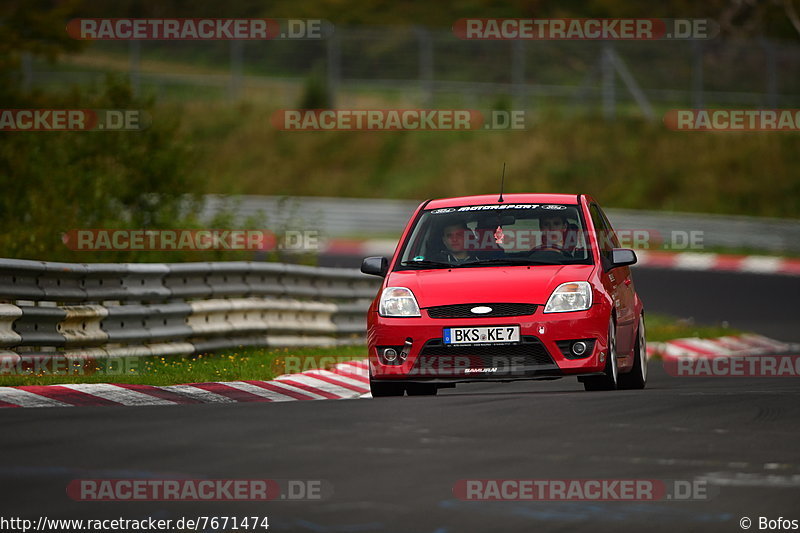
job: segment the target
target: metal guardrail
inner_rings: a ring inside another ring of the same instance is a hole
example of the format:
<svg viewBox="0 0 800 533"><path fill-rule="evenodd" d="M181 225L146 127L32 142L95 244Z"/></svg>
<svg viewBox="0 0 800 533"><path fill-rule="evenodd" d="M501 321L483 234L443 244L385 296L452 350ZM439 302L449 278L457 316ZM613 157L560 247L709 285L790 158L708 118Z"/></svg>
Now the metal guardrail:
<svg viewBox="0 0 800 533"><path fill-rule="evenodd" d="M60 355L77 358L161 355L184 355L245 346L265 346L272 347L359 344L364 342L365 313L379 286L378 280L364 275L356 270L313 267L273 263L235 262L161 264L71 264L8 259L0 259L0 356L8 358L30 355Z"/></svg>
<svg viewBox="0 0 800 533"><path fill-rule="evenodd" d="M350 236L399 238L400 233L420 201L406 200L306 197L247 196L231 197L207 195L205 199L202 215L207 221L223 206L235 200L238 214L243 219L264 213L272 227L288 225L297 230L318 229L330 237ZM619 209L605 209L616 230L654 230L666 236L674 232L702 232L702 244L707 247L746 248L776 253L787 252L800 252L800 220L741 216Z"/></svg>

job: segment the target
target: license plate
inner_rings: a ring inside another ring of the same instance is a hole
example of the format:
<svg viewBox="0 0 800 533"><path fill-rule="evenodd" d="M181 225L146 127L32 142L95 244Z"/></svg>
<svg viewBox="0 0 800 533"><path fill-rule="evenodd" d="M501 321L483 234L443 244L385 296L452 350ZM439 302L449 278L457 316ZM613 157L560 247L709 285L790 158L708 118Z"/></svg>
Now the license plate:
<svg viewBox="0 0 800 533"><path fill-rule="evenodd" d="M443 337L443 341L445 345L462 344L506 343L516 342L520 341L520 326L491 326L489 327L466 327L444 328Z"/></svg>

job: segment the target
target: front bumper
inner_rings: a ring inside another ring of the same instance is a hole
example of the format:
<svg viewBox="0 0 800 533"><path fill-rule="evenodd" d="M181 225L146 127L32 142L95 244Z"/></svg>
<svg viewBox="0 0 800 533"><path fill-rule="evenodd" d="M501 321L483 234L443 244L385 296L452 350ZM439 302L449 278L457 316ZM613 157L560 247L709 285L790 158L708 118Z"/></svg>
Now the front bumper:
<svg viewBox="0 0 800 533"><path fill-rule="evenodd" d="M604 370L607 351L606 337L611 309L602 303L596 303L589 310L576 312L544 314L542 305L531 315L506 317L442 319L431 319L423 308L422 317L408 318L385 318L376 313L369 319L368 340L370 375L373 380L388 381L450 383L477 381L509 381L525 379L550 379L571 375L575 376L597 374ZM520 325L521 342L509 344L491 344L446 346L442 340L444 327L509 326ZM580 357L565 356L563 352L564 340L589 339L594 341L590 349ZM393 346L399 355L393 362L389 362L378 353Z"/></svg>

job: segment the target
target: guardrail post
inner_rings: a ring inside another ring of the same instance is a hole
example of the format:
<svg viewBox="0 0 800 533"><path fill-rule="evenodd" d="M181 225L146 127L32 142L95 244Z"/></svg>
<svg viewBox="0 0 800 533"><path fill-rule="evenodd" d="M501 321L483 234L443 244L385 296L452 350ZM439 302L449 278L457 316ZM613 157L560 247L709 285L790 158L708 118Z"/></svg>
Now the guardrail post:
<svg viewBox="0 0 800 533"><path fill-rule="evenodd" d="M141 41L132 38L129 42L129 79L133 96L137 97L140 93L140 71L141 49Z"/></svg>
<svg viewBox="0 0 800 533"><path fill-rule="evenodd" d="M231 68L229 85L228 90L228 98L233 101L238 100L241 96L243 81L243 42L240 40L230 40L230 60Z"/></svg>
<svg viewBox="0 0 800 533"><path fill-rule="evenodd" d="M327 47L326 51L327 61L327 81L328 101L331 108L335 108L337 100L339 88L341 81L341 45L340 28L337 27L333 34L329 36L326 42Z"/></svg>
<svg viewBox="0 0 800 533"><path fill-rule="evenodd" d="M704 49L702 41L695 39L692 43L692 56L693 54L691 81L692 106L695 110L704 108L704 94L703 90L704 80Z"/></svg>
<svg viewBox="0 0 800 533"><path fill-rule="evenodd" d="M613 53L613 49L611 45L607 43L603 45L601 56L603 114L606 120L614 120L615 116L615 74Z"/></svg>

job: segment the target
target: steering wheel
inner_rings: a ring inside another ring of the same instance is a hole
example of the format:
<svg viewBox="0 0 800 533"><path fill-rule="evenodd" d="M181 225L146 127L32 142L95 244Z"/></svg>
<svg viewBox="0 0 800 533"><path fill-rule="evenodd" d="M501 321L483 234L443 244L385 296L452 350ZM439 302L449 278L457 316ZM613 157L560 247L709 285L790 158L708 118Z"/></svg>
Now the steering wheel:
<svg viewBox="0 0 800 533"><path fill-rule="evenodd" d="M547 246L543 245L540 245L530 250L530 252L545 251L549 251L561 253L563 254L567 251L559 247L551 245Z"/></svg>

